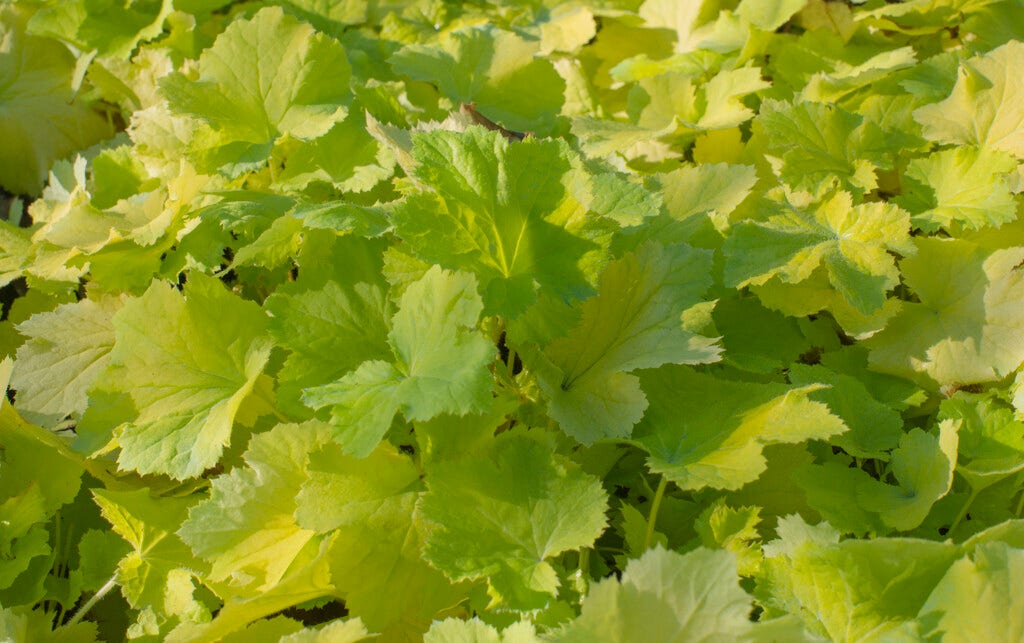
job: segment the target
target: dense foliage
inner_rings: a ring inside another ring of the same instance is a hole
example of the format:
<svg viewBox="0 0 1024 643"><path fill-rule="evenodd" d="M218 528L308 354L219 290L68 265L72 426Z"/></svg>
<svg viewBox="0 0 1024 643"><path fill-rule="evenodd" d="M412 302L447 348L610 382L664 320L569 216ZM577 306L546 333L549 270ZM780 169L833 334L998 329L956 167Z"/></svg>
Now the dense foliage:
<svg viewBox="0 0 1024 643"><path fill-rule="evenodd" d="M1024 2L1020 0L600 0L573 2L54 0L0 3L0 184L8 194L0 227L1 346L8 399L0 408L0 640L353 641L364 639L433 641L1024 641Z"/></svg>

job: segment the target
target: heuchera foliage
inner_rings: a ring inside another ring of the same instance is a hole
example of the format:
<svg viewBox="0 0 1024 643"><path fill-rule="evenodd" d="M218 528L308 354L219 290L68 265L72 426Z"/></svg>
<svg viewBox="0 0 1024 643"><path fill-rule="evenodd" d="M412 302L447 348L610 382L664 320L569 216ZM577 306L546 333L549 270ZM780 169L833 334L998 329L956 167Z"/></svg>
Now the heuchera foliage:
<svg viewBox="0 0 1024 643"><path fill-rule="evenodd" d="M224 0L0 1L0 287L0 378L8 393L0 408L0 639L18 641L520 641L1024 641L1024 0L712 0L228 2Z"/></svg>

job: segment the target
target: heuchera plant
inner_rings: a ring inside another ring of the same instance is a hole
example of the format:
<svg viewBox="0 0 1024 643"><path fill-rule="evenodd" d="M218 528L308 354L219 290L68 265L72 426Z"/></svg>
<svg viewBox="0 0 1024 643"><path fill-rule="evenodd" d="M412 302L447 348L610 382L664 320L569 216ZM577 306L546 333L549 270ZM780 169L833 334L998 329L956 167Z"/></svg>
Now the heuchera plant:
<svg viewBox="0 0 1024 643"><path fill-rule="evenodd" d="M712 0L228 2L224 0L29 0L0 3L0 286L0 377L8 393L0 408L0 639L15 641L521 641L1024 641L1024 0Z"/></svg>

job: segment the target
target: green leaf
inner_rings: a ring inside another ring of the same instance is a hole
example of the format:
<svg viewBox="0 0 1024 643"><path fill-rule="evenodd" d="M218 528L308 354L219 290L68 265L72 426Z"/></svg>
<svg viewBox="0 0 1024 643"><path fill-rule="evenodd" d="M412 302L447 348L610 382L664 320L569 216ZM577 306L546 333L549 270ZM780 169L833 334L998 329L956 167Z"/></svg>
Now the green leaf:
<svg viewBox="0 0 1024 643"><path fill-rule="evenodd" d="M979 545L970 557L965 557L953 563L921 609L921 620L930 630L928 640L940 640L952 643L968 643L974 641L1012 641L1024 638L1024 594L1016 581L1024 572L1024 550L999 542Z"/></svg>
<svg viewBox="0 0 1024 643"><path fill-rule="evenodd" d="M494 359L495 347L474 329L483 306L473 277L462 273L452 273L434 266L420 279L407 288L392 319L388 339L395 362L367 361L335 383L305 390L304 401L315 408L331 406L332 422L337 428L339 440L348 452L361 457L368 455L383 437L398 409L410 420L427 420L442 413L464 414L483 411L490 396L491 378L486 366Z"/></svg>
<svg viewBox="0 0 1024 643"><path fill-rule="evenodd" d="M542 640L537 636L534 626L529 621L520 621L512 624L500 631L475 617L469 620L451 618L434 623L424 637L425 643L538 643Z"/></svg>
<svg viewBox="0 0 1024 643"><path fill-rule="evenodd" d="M683 489L737 489L758 478L765 468L763 449L768 444L800 442L811 439L825 439L845 431L847 426L823 404L807 398L821 386L792 387L781 384L760 384L721 379L683 367L663 367L642 373L640 380L650 402L647 412L633 433L632 441L649 453L648 466L652 471L664 475Z"/></svg>
<svg viewBox="0 0 1024 643"><path fill-rule="evenodd" d="M113 135L113 129L106 119L90 108L88 102L80 97L76 100L73 86L74 58L66 48L49 39L26 34L26 24L31 10L28 6L5 3L0 9L0 40L3 44L0 60L0 136L5 142L0 151L0 186L14 194L39 195L51 166L55 161Z"/></svg>
<svg viewBox="0 0 1024 643"><path fill-rule="evenodd" d="M1024 250L1017 248L991 250L960 239L920 238L915 240L916 254L899 262L903 281L917 296L919 302L903 302L901 310L882 331L864 343L871 349L870 362L873 369L910 378L932 388L942 385L959 385L997 380L1015 371L1024 360L1024 335L1019 331L1024 325L1024 311L1017 304L1024 295L1024 274L1018 267L1024 258Z"/></svg>
<svg viewBox="0 0 1024 643"><path fill-rule="evenodd" d="M607 499L598 481L539 443L517 433L500 435L493 441L490 452L456 461L435 462L426 478L428 489L417 507L427 529L423 557L453 580L487 579L492 605L517 610L542 609L558 592L559 582L556 570L547 560L563 552L590 546L605 528Z"/></svg>
<svg viewBox="0 0 1024 643"><path fill-rule="evenodd" d="M564 83L549 60L536 57L540 44L488 24L442 33L437 44L411 44L404 47L389 59L395 72L436 84L443 95L456 102L473 103L481 114L511 130L547 135L552 134L556 128L563 101Z"/></svg>
<svg viewBox="0 0 1024 643"><path fill-rule="evenodd" d="M413 195L391 213L398 234L419 258L445 267L473 272L479 281L487 312L513 318L535 300L538 288L548 289L563 298L578 297L591 290L580 264L585 254L595 246L567 229L580 214L581 206L568 192L565 182L575 159L564 142L530 139L511 144L497 133L474 127L463 133L440 131L413 134L416 178L437 193Z"/></svg>
<svg viewBox="0 0 1024 643"><path fill-rule="evenodd" d="M833 640L852 641L868 639L920 640L911 624L948 568L959 555L957 547L948 542L943 543L906 538L879 538L871 540L839 540L839 534L826 523L816 526L807 525L800 517L793 516L780 519L778 530L779 539L765 545L763 571L757 578L757 594L767 617L795 613L803 619L809 631Z"/></svg>
<svg viewBox="0 0 1024 643"><path fill-rule="evenodd" d="M265 334L267 321L258 307L229 293L219 281L192 272L183 295L164 283L154 282L142 297L129 300L112 318L116 339L104 389L129 395L138 413L121 431L117 438L121 447L120 466L143 473L164 473L179 479L197 476L216 464L231 437L231 429L240 406L252 390L270 354L271 344Z"/></svg>
<svg viewBox="0 0 1024 643"><path fill-rule="evenodd" d="M919 108L914 113L915 119L923 126L924 134L929 140L945 143L980 147L1007 152L1019 158L1024 158L1024 133L1020 126L1024 116L1024 90L1017 80L1024 71L1024 43L1011 41L986 54L974 57L960 64L954 89L945 100Z"/></svg>
<svg viewBox="0 0 1024 643"><path fill-rule="evenodd" d="M209 612L197 605L190 605L199 612L192 612L192 619L173 598L182 577L187 587L185 605L194 604L191 592L193 574L206 570L206 565L195 559L185 544L175 532L180 526L190 508L196 504L195 498L155 498L148 489L143 488L132 491L93 490L93 495L104 517L112 526L113 531L126 541L132 549L117 563L117 578L122 593L133 608L140 610L152 610L156 626L165 634L181 621L209 618Z"/></svg>
<svg viewBox="0 0 1024 643"><path fill-rule="evenodd" d="M894 200L912 213L912 222L917 226L931 231L939 227L955 231L960 226L975 230L988 226L998 227L1015 219L1017 214L1017 203L1008 186L1008 173L1016 169L1017 161L1006 153L971 147L957 147L937 152L923 159L913 159L904 174L904 193Z"/></svg>
<svg viewBox="0 0 1024 643"><path fill-rule="evenodd" d="M160 80L161 92L173 113L192 116L203 122L190 141L191 156L200 170L225 172L232 175L261 166L279 137L287 135L302 140L310 140L326 134L334 124L345 120L351 96L348 86L350 70L344 50L339 43L284 13L277 6L261 9L251 20L234 20L200 57L198 79L192 80L177 71Z"/></svg>
<svg viewBox="0 0 1024 643"><path fill-rule="evenodd" d="M365 361L388 356L386 319L390 316L390 307L379 285L363 283L343 286L329 280L319 289L293 293L280 289L267 299L264 306L272 316L269 327L270 333L278 345L291 351L277 377L279 399L284 410L301 412L300 392L304 389L336 380Z"/></svg>
<svg viewBox="0 0 1024 643"><path fill-rule="evenodd" d="M694 334L684 329L681 320L682 313L698 303L711 282L709 253L680 244L666 249L652 242L608 265L601 277L598 294L582 304L582 321L568 336L552 341L538 358L538 382L549 399L548 412L570 436L586 444L605 438L628 436L634 425L642 416L647 404L637 378L627 373L636 369L656 367L668 363L694 364L716 361L719 353L715 340Z"/></svg>
<svg viewBox="0 0 1024 643"><path fill-rule="evenodd" d="M419 472L411 459L387 444L381 445L364 459L345 455L339 445L331 443L311 454L308 465L308 477L296 499L297 505L295 515L298 524L321 533L330 533L333 540L329 557L335 586L335 595L344 600L349 613L360 617L368 628L383 635L407 640L419 638L433 620L462 599L463 589L450 584L440 572L428 566L422 559L422 540L413 521L414 506L422 489Z"/></svg>
<svg viewBox="0 0 1024 643"><path fill-rule="evenodd" d="M746 20L758 28L765 31L774 31L784 24L807 4L807 0L742 0L736 11L737 15Z"/></svg>
<svg viewBox="0 0 1024 643"><path fill-rule="evenodd" d="M769 152L780 155L782 161L780 177L796 189L816 189L822 183L836 177L846 186L859 192L870 191L877 186L876 169L889 166L885 153L888 147L885 137L878 128L858 115L836 106L806 101L790 104L766 99L755 121L755 132L763 133L766 138Z"/></svg>
<svg viewBox="0 0 1024 643"><path fill-rule="evenodd" d="M240 466L214 480L210 497L192 508L178 533L195 554L211 564L210 579L216 581L230 580L237 586L265 592L282 580L303 549L317 534L300 526L293 517L297 504L296 497L306 477L305 469L311 451L327 440L330 428L320 422L312 421L302 424L282 424L267 432L253 437L244 456L247 467Z"/></svg>
<svg viewBox="0 0 1024 643"><path fill-rule="evenodd" d="M899 447L893 450L890 463L892 473L898 484L894 486L870 478L862 481L857 487L857 497L861 506L880 515L885 524L900 531L908 531L920 525L936 501L946 495L950 491L957 462L958 427L952 420L940 423L938 437L915 428L901 438Z"/></svg>
<svg viewBox="0 0 1024 643"><path fill-rule="evenodd" d="M29 339L18 349L10 385L17 390L16 407L25 418L41 424L53 425L67 416L78 417L86 410L87 390L106 367L115 341L112 316L121 306L121 299L114 297L97 297L59 306L52 311L34 315L17 326L18 331Z"/></svg>
<svg viewBox="0 0 1024 643"><path fill-rule="evenodd" d="M722 249L726 256L725 279L731 287L764 283L776 275L785 283L795 284L806 280L820 264L826 268L831 286L861 313L868 314L882 307L886 298L886 292L899 282L894 257L887 252L911 253L909 216L898 207L878 202L853 205L850 193L838 192L816 206L791 198L775 207L765 221L746 221L736 224Z"/></svg>
<svg viewBox="0 0 1024 643"><path fill-rule="evenodd" d="M701 513L694 526L703 547L729 551L734 555L738 574L751 577L757 570L762 558L759 542L761 538L756 526L761 522L759 507L745 507L733 508L728 506L722 501L716 501Z"/></svg>
<svg viewBox="0 0 1024 643"><path fill-rule="evenodd" d="M700 548L682 555L658 547L629 562L620 580L606 578L593 587L584 602L581 615L565 627L554 633L554 640L559 642L586 641L626 642L630 641L759 640L760 629L778 627L773 623L753 623L749 617L752 599L740 586L733 555L728 552ZM773 634L784 640L803 640L803 634L798 622L789 622Z"/></svg>
<svg viewBox="0 0 1024 643"><path fill-rule="evenodd" d="M370 634L359 618L352 618L348 619L337 619L319 627L308 627L282 637L279 643L354 643L370 638L376 638L377 634Z"/></svg>
<svg viewBox="0 0 1024 643"><path fill-rule="evenodd" d="M808 398L827 404L833 414L839 416L850 430L834 437L829 441L856 458L882 458L886 452L896 447L902 435L903 420L897 410L874 398L865 385L855 377L831 371L821 366L808 366L800 364L792 364L789 369L789 380L793 385L806 386L816 383L826 384L830 387L816 391Z"/></svg>
<svg viewBox="0 0 1024 643"><path fill-rule="evenodd" d="M938 418L959 421L959 458L956 471L967 480L973 490L980 491L1024 469L1024 424L1016 417L1013 409L991 397L978 396L957 392L954 396L942 401Z"/></svg>

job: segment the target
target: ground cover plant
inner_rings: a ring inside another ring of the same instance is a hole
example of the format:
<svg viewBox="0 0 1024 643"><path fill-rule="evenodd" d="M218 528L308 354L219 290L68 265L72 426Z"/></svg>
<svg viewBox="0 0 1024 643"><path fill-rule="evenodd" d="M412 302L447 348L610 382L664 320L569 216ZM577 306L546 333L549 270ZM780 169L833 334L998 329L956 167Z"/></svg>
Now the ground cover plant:
<svg viewBox="0 0 1024 643"><path fill-rule="evenodd" d="M518 641L1024 641L1024 173L1024 4L1019 0L690 0L560 2L56 0L0 3L0 254L2 379L9 392L0 409L0 639L18 641Z"/></svg>

